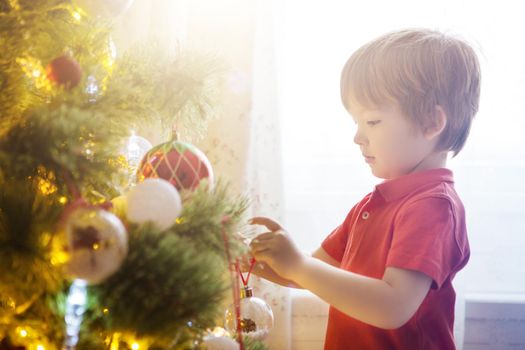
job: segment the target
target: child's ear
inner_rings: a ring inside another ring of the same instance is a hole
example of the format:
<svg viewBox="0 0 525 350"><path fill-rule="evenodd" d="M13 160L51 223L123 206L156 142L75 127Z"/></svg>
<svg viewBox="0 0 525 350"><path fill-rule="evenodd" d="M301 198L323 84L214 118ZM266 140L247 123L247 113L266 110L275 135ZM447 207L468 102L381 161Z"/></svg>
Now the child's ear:
<svg viewBox="0 0 525 350"><path fill-rule="evenodd" d="M430 140L438 136L442 133L446 126L447 122L447 115L442 107L436 104L435 110L432 116L426 126L424 132L425 137Z"/></svg>

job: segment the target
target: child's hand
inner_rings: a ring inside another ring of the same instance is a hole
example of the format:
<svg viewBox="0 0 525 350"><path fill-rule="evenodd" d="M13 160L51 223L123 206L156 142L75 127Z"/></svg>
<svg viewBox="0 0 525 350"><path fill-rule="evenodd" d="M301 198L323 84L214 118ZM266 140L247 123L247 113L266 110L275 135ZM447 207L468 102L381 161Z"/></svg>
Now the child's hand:
<svg viewBox="0 0 525 350"><path fill-rule="evenodd" d="M305 256L295 245L286 231L276 222L268 218L262 217L254 217L249 222L250 224L266 226L270 231L259 235L253 240L250 245L252 253L257 261L267 263L276 273L285 278L292 279L294 274L303 262Z"/></svg>
<svg viewBox="0 0 525 350"><path fill-rule="evenodd" d="M240 257L239 262L239 266L240 272L249 272L252 267L253 270L252 266L254 258L251 253L249 253Z"/></svg>

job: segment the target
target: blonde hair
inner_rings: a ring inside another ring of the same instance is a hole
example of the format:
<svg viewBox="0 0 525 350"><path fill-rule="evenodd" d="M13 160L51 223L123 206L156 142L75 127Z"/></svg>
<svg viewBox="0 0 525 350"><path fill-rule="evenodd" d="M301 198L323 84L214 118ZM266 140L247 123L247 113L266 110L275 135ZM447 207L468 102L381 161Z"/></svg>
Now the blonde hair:
<svg viewBox="0 0 525 350"><path fill-rule="evenodd" d="M436 106L441 106L447 116L447 123L436 146L441 150L453 151L454 156L463 148L469 133L472 120L478 110L480 90L480 69L476 53L470 45L463 41L440 32L426 29L410 29L390 33L380 37L359 48L346 62L341 75L341 96L347 111L354 102L365 107L377 108L393 103L398 105L403 113L413 121L415 125L422 128L432 122Z"/></svg>

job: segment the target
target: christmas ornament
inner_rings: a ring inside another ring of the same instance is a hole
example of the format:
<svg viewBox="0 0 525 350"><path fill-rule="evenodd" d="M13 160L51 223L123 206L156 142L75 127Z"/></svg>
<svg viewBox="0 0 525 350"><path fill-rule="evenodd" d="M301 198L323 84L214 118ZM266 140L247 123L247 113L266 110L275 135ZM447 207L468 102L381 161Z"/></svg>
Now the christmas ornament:
<svg viewBox="0 0 525 350"><path fill-rule="evenodd" d="M69 257L66 263L67 272L73 276L93 284L99 283L117 271L122 263L127 253L127 233L121 221L114 215L107 211L98 208L84 207L80 207L73 210L66 219L65 226L65 233L67 245L67 250Z"/></svg>
<svg viewBox="0 0 525 350"><path fill-rule="evenodd" d="M58 84L67 89L70 89L78 85L81 79L82 75L82 70L78 62L69 56L63 55L52 60L46 67L46 74L48 79Z"/></svg>
<svg viewBox="0 0 525 350"><path fill-rule="evenodd" d="M146 139L140 136L132 134L127 140L125 145L120 151L126 158L130 167L131 167L135 174L137 168L141 161L144 155L153 147L151 143Z"/></svg>
<svg viewBox="0 0 525 350"><path fill-rule="evenodd" d="M229 333L221 327L217 327L211 332L203 337L203 342L206 346L206 350L240 350L240 345L236 341L229 337Z"/></svg>
<svg viewBox="0 0 525 350"><path fill-rule="evenodd" d="M207 179L209 188L213 188L214 177L212 168L208 159L200 150L193 145L189 143L174 140L156 146L146 153L138 169L137 178L139 182L147 178L161 178L167 180L180 191L185 190L193 190L199 185L201 180Z"/></svg>
<svg viewBox="0 0 525 350"><path fill-rule="evenodd" d="M269 305L261 299L253 296L253 292L251 287L245 286L242 291L240 302L240 330L244 336L257 340L265 339L273 325L273 313ZM225 312L225 328L230 332L236 332L237 328L237 321L235 313L235 305L232 304Z"/></svg>
<svg viewBox="0 0 525 350"><path fill-rule="evenodd" d="M108 18L115 17L123 13L130 7L134 0L74 0L75 5L91 16L98 16Z"/></svg>
<svg viewBox="0 0 525 350"><path fill-rule="evenodd" d="M141 224L150 221L154 223L160 230L165 230L172 226L182 211L182 204L180 196L176 189L168 182L162 179L146 179L145 181L138 184L131 189L127 196L127 219L131 222Z"/></svg>

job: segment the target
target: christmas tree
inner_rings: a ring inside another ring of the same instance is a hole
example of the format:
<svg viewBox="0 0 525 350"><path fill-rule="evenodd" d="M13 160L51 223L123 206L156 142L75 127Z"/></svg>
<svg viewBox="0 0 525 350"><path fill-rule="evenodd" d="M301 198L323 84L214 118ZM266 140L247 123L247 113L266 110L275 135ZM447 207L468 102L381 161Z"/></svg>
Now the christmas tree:
<svg viewBox="0 0 525 350"><path fill-rule="evenodd" d="M219 63L204 56L180 51L172 56L153 46L116 54L108 18L124 11L131 1L0 0L0 197L0 349L174 349L204 349L209 330L220 324L232 283L231 264L245 249L237 233L247 200L229 195L226 184L213 179L213 171L204 154L191 144L173 137L173 129L185 140L196 140L204 135L205 125L215 105L214 94L220 74ZM133 135L156 127L167 141L152 148L144 138ZM241 337L231 348L264 349L262 343Z"/></svg>

